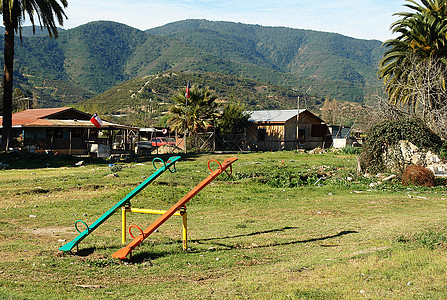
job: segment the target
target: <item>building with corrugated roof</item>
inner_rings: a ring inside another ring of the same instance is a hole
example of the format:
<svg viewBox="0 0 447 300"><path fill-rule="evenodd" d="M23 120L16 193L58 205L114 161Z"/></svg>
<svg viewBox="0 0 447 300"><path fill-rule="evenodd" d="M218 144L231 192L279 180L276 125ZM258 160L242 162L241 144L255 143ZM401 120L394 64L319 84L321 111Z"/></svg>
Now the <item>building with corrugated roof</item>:
<svg viewBox="0 0 447 300"><path fill-rule="evenodd" d="M325 148L330 147L332 143L331 136L327 126L323 120L306 109L299 109L299 118L297 110L272 110L250 111L251 116L249 120L250 123L247 132L247 143L251 150L270 151L300 149L313 149L318 147Z"/></svg>
<svg viewBox="0 0 447 300"><path fill-rule="evenodd" d="M98 129L90 120L92 116L84 112L68 107L61 108L29 109L24 111L18 112L12 115L12 128L15 144L9 147L12 147L25 149L31 152L55 152L63 154L77 155L94 154L102 156L110 155L110 151L113 145L118 148L131 151L132 139L138 137L138 128L134 127L117 124L102 120L102 126ZM2 129L2 119L0 116L0 126Z"/></svg>

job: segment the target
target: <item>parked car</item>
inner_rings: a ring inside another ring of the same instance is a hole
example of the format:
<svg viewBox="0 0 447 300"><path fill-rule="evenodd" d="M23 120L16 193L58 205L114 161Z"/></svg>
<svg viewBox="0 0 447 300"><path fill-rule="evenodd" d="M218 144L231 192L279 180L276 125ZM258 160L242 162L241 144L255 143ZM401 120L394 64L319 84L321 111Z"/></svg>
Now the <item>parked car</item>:
<svg viewBox="0 0 447 300"><path fill-rule="evenodd" d="M171 146L176 146L176 142L174 138L166 138L167 142L168 145Z"/></svg>
<svg viewBox="0 0 447 300"><path fill-rule="evenodd" d="M174 139L172 138L160 137L156 137L158 138L152 138L151 140L151 144L153 147L166 146L164 145L171 146L175 146L176 144Z"/></svg>

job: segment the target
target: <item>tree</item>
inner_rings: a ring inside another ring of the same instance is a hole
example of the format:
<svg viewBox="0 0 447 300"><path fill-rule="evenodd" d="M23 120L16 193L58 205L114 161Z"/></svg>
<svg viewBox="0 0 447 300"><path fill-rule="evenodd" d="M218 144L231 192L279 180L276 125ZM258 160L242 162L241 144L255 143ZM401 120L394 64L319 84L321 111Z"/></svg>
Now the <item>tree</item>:
<svg viewBox="0 0 447 300"><path fill-rule="evenodd" d="M218 120L216 125L217 129L217 140L215 144L218 148L226 150L237 151L241 151L246 150L246 138L245 131L249 124L249 120L251 116L251 113L246 111L246 106L232 101L225 104L222 114Z"/></svg>
<svg viewBox="0 0 447 300"><path fill-rule="evenodd" d="M243 133L249 122L250 114L246 112L245 106L236 103L230 102L225 105L224 109L220 119L218 120L217 125L221 133L226 134L236 134Z"/></svg>
<svg viewBox="0 0 447 300"><path fill-rule="evenodd" d="M186 97L184 91L180 91L171 98L175 102L169 109L170 113L174 115L168 121L172 130L176 130L181 134L196 136L200 132L205 131L208 126L215 124L215 120L219 116L217 98L208 88L199 88L194 86L190 89L189 98Z"/></svg>
<svg viewBox="0 0 447 300"><path fill-rule="evenodd" d="M414 77L415 73L410 71L415 69L421 70L427 66L427 60L434 60L442 64L444 68L447 66L447 2L443 0L423 0L421 5L412 0L407 0L408 4L404 5L412 10L411 12L395 13L402 18L391 25L392 32L400 35L396 38L387 41L383 44L389 49L385 52L380 64L379 75L384 81L390 103L407 105L414 108L417 106L419 99L419 94L412 93L412 84L415 82ZM445 92L445 81L444 72L441 73L443 77L439 78Z"/></svg>
<svg viewBox="0 0 447 300"><path fill-rule="evenodd" d="M445 139L447 138L447 94L445 84L445 78L447 78L447 70L445 64L434 58L421 60L410 57L411 63L407 66L402 66L404 72L407 74L404 83L397 79L394 84L397 88L404 90L409 97L416 99L418 107L417 111L410 111L406 116L417 115L422 120L435 132L440 136Z"/></svg>
<svg viewBox="0 0 447 300"><path fill-rule="evenodd" d="M417 119L413 118L399 118L401 119L384 120L371 127L367 132L367 138L362 148L362 152L360 156L361 164L363 170L374 173L392 171L392 172L403 171L407 165L399 147L400 140L407 140L419 148L427 152L428 150L441 156L445 156L445 144L440 137L431 131L424 123ZM388 169L390 167L396 170Z"/></svg>
<svg viewBox="0 0 447 300"><path fill-rule="evenodd" d="M5 40L4 51L4 68L3 91L3 136L6 140L6 147L8 147L11 138L12 118L13 77L14 44L15 34L17 31L22 39L21 31L22 25L27 15L33 27L33 32L35 32L35 16L37 16L40 27L47 29L50 37L57 37L58 34L56 21L63 26L63 20L66 16L63 10L68 5L67 0L59 0L61 4L56 0L0 0L1 10L3 17L3 24L5 27L4 42Z"/></svg>

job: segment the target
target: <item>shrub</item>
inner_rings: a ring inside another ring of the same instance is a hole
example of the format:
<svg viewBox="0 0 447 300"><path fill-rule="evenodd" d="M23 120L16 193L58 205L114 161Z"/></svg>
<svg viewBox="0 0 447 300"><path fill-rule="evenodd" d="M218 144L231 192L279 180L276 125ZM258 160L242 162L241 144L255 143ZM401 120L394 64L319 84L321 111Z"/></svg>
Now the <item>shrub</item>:
<svg viewBox="0 0 447 300"><path fill-rule="evenodd" d="M360 154L361 150L361 148L350 146L346 146L341 149L341 153L351 155Z"/></svg>
<svg viewBox="0 0 447 300"><path fill-rule="evenodd" d="M434 153L441 155L446 152L446 148L440 137L435 134L419 119L400 119L398 120L387 120L379 123L369 129L367 133L367 138L364 144L360 158L362 169L374 173L386 171L386 167L383 159L383 155L390 147L394 146L401 140L407 140L421 149L430 150Z"/></svg>
<svg viewBox="0 0 447 300"><path fill-rule="evenodd" d="M123 166L118 164L109 164L109 168L112 173L115 173L121 171Z"/></svg>

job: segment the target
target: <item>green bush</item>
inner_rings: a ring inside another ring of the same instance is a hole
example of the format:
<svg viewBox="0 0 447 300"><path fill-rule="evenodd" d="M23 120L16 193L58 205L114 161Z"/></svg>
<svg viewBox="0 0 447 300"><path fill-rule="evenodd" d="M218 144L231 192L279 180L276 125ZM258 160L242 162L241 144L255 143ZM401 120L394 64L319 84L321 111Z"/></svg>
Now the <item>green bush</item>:
<svg viewBox="0 0 447 300"><path fill-rule="evenodd" d="M346 146L341 149L341 153L345 154L352 155L360 154L361 150L361 148L351 146L347 145L349 146Z"/></svg>
<svg viewBox="0 0 447 300"><path fill-rule="evenodd" d="M362 149L360 162L363 170L374 173L386 171L386 167L383 160L383 155L386 150L395 145L401 140L408 140L416 146L422 149L429 150L439 155L443 158L447 152L447 148L441 138L435 134L419 119L402 119L398 120L387 120L379 123L369 129L367 133L367 138Z"/></svg>
<svg viewBox="0 0 447 300"><path fill-rule="evenodd" d="M116 173L122 170L123 166L118 164L111 164L110 163L109 168L112 173Z"/></svg>

